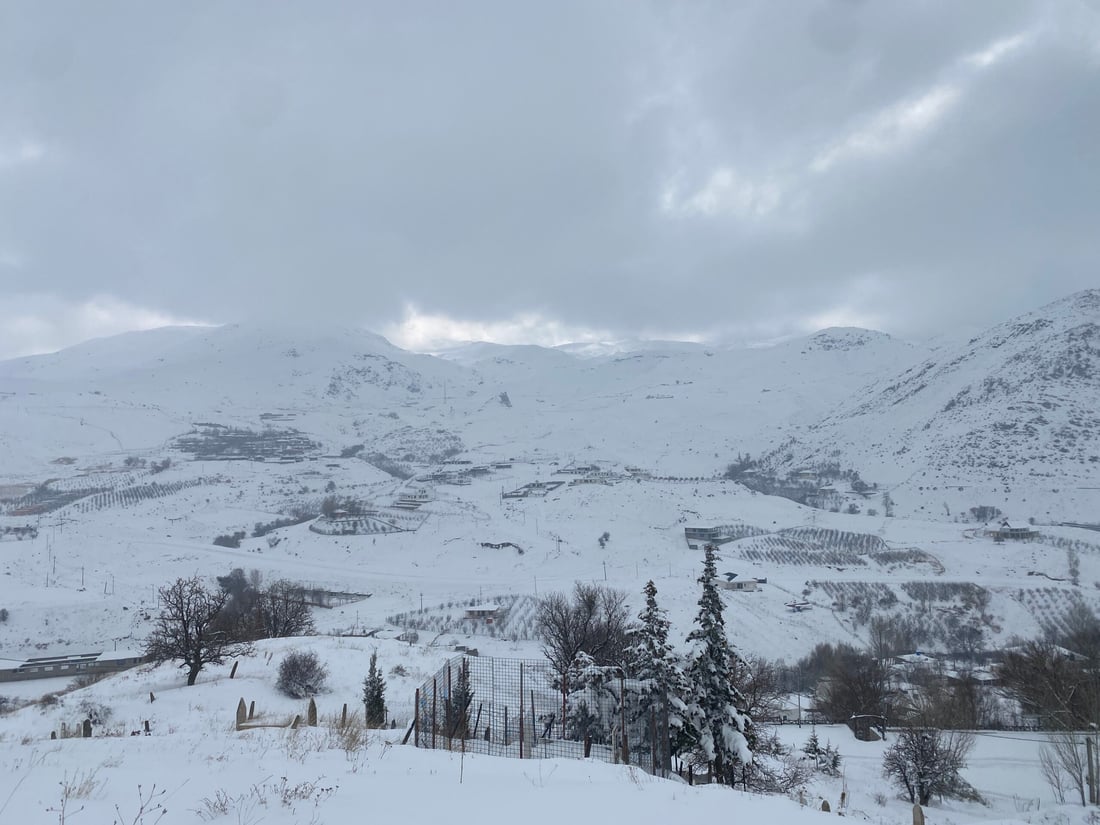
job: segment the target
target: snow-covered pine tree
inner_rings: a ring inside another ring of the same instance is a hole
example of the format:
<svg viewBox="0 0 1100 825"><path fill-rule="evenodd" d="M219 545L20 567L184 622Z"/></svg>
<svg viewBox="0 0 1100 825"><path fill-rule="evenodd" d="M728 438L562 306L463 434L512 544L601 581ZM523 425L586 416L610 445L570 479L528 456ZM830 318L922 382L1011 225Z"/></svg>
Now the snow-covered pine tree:
<svg viewBox="0 0 1100 825"><path fill-rule="evenodd" d="M579 741L589 736L596 744L612 744L613 733L619 724L621 670L615 667L598 665L590 655L582 651L578 653L566 676L570 688L567 698L566 720L570 737Z"/></svg>
<svg viewBox="0 0 1100 825"><path fill-rule="evenodd" d="M363 692L363 699L365 710L365 722L367 727L378 728L386 724L386 709L384 697L385 683L382 675L377 665L377 651L371 654L368 674L364 681Z"/></svg>
<svg viewBox="0 0 1100 825"><path fill-rule="evenodd" d="M650 713L655 709L662 717L667 704L669 738L674 741L680 738L686 707L682 698L686 686L684 674L677 661L668 637L670 625L667 613L657 605L657 589L651 579L643 590L645 606L639 614L639 624L631 631L631 642L628 652L629 672L643 694L636 706L643 733L643 740L648 741L651 732Z"/></svg>
<svg viewBox="0 0 1100 825"><path fill-rule="evenodd" d="M737 777L737 767L751 763L754 736L750 719L742 710L745 706L744 699L732 684L732 660L735 655L726 637L722 602L716 584L716 546L707 544L705 548L704 571L699 580L702 587L695 627L687 638L688 654L685 739L711 767L712 773L717 781L732 785Z"/></svg>
<svg viewBox="0 0 1100 825"><path fill-rule="evenodd" d="M672 647L668 641L670 624L665 611L658 607L656 599L657 591L654 582L650 579L643 590L646 599L645 606L639 614L639 623L631 632L631 643L628 649L628 661L634 678L641 680L652 679L661 687L667 686L670 681L668 677L672 658Z"/></svg>

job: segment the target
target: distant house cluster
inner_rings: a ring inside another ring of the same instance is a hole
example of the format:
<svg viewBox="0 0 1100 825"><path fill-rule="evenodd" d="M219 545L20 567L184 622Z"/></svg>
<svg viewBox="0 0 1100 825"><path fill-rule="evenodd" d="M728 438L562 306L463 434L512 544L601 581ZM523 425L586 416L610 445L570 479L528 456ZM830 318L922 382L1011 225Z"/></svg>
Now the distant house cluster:
<svg viewBox="0 0 1100 825"><path fill-rule="evenodd" d="M192 432L174 439L174 446L181 451L191 453L195 461L258 461L274 463L296 463L317 456L321 446L299 431L292 429L281 430L267 429L257 432L242 428L236 428L213 422L194 422Z"/></svg>
<svg viewBox="0 0 1100 825"><path fill-rule="evenodd" d="M445 484L465 486L471 483L472 479L489 474L494 467L487 465L476 465L469 461L461 460L448 460L443 463L445 468L437 471L416 476L415 481L425 483Z"/></svg>

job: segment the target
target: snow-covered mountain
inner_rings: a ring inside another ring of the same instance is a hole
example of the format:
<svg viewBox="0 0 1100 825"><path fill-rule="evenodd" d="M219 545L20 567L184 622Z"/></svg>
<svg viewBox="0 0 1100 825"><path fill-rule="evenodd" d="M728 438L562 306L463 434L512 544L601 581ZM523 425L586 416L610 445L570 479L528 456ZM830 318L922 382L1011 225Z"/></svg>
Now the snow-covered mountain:
<svg viewBox="0 0 1100 825"><path fill-rule="evenodd" d="M699 561L685 546L686 526L729 525L742 540L725 546L726 570L769 580L740 623L758 650L794 656L824 639L860 639L867 625L835 605L869 588L906 612L920 601L911 582L946 576L945 599L976 581L995 592L984 626L994 640L1047 628L1064 606L1093 596L1080 582L1100 581L1093 533L1055 526L1062 522L1095 522L1100 506L1097 430L1097 292L1085 292L989 330L961 347L924 348L866 330L830 329L768 348L734 349L650 344L634 351L580 356L561 349L473 344L443 358L409 353L372 334L353 330L288 330L246 325L133 333L48 355L0 363L0 527L40 526L38 539L19 545L24 533L4 534L0 606L18 608L0 629L0 647L143 637L150 595L169 578L242 566L373 595L368 620L382 625L422 594L441 603L480 597L481 591L527 595L597 578L636 593L648 577L657 577L675 622L690 619ZM832 464L880 486L875 493L836 487L816 509L718 479L732 460L747 451L813 489L816 465ZM312 531L303 524L249 537L255 526L318 510L330 492L386 510L359 535ZM977 505L996 507L1015 520L1036 519L1046 542L996 549L959 518ZM813 600L821 615L790 614L784 603L794 598ZM1042 575L1032 594L1021 597L1020 570ZM1067 578L1066 548L1081 552L1081 571ZM417 516L389 512L410 493ZM246 535L239 549L211 543L237 533ZM893 497L893 518L886 518L883 492Z"/></svg>
<svg viewBox="0 0 1100 825"><path fill-rule="evenodd" d="M785 466L809 465L835 458L886 484L923 488L983 485L1014 489L1026 500L1026 490L1056 492L1100 487L1100 310L1100 290L1080 292L992 328L961 345L941 347L926 358L893 375L880 376L816 423L792 434L795 442L786 446Z"/></svg>
<svg viewBox="0 0 1100 825"><path fill-rule="evenodd" d="M580 356L561 349L478 344L456 349L443 358L409 353L370 333L354 330L276 329L235 325L219 328L179 328L129 334L87 343L58 353L0 363L0 419L9 472L33 473L61 455L146 449L186 431L193 421L214 421L228 425L256 425L261 415L294 413L296 426L332 448L408 428L447 430L465 445L511 443L520 448L572 454L594 449L628 463L674 462L678 471L710 475L722 468L731 450L767 448L790 422L812 423L870 379L912 360L914 348L881 334L849 330L825 332L773 348L729 350L652 342L632 352Z"/></svg>
<svg viewBox="0 0 1100 825"><path fill-rule="evenodd" d="M8 472L29 472L66 452L112 452L149 448L187 430L193 420L255 426L262 414L293 413L296 426L330 448L410 428L445 430L466 448L503 443L565 455L590 451L631 464L672 464L677 472L714 475L738 452L768 453L782 470L833 460L889 486L920 477L929 486L986 482L1049 487L1086 485L1100 476L1100 291L1085 291L993 328L958 347L942 346L933 352L872 331L838 327L768 348L727 349L642 341L629 351L470 344L438 357L405 352L378 336L359 330L274 329L239 325L217 328L171 328L94 341L55 354L0 362L0 444L9 456Z"/></svg>

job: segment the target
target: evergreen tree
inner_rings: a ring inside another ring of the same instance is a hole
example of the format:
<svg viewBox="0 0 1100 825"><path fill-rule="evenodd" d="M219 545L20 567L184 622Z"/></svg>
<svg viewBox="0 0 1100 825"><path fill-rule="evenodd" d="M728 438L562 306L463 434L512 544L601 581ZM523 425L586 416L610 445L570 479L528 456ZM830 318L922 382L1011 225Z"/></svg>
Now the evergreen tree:
<svg viewBox="0 0 1100 825"><path fill-rule="evenodd" d="M662 688L670 686L669 672L671 667L672 647L668 641L670 623L664 610L658 607L656 599L657 591L654 583L651 579L642 590L646 598L645 606L639 615L639 624L631 634L631 643L628 649L628 659L634 678L641 680L652 679Z"/></svg>
<svg viewBox="0 0 1100 825"><path fill-rule="evenodd" d="M815 761L816 765L819 756L821 755L822 751L816 729L814 729L806 743L802 749L803 753Z"/></svg>
<svg viewBox="0 0 1100 825"><path fill-rule="evenodd" d="M460 666L451 694L444 707L445 718L444 723L444 731L447 736L460 739L470 739L470 712L474 694L470 683L469 662L464 658Z"/></svg>
<svg viewBox="0 0 1100 825"><path fill-rule="evenodd" d="M716 546L707 544L705 548L704 572L698 581L702 587L695 627L687 638L689 651L686 677L688 688L685 726L682 739L691 745L709 765L717 781L732 785L737 778L737 767L751 764L754 737L749 718L743 711L746 703L732 682L735 655L727 640L723 615L723 606L716 584Z"/></svg>
<svg viewBox="0 0 1100 825"><path fill-rule="evenodd" d="M637 704L639 719L642 723L643 737L647 742L650 735L650 727L647 723L652 710L662 713L667 705L669 736L673 741L679 739L683 724L685 706L681 696L686 692L684 674L677 662L668 638L670 623L664 610L658 607L656 598L657 590L651 579L643 590L646 602L639 616L639 625L632 631L628 657L631 675L644 694L643 700Z"/></svg>
<svg viewBox="0 0 1100 825"><path fill-rule="evenodd" d="M368 674L363 685L363 699L365 710L365 722L368 727L378 728L384 726L386 721L386 709L384 697L385 683L382 675L377 665L377 651L371 654Z"/></svg>

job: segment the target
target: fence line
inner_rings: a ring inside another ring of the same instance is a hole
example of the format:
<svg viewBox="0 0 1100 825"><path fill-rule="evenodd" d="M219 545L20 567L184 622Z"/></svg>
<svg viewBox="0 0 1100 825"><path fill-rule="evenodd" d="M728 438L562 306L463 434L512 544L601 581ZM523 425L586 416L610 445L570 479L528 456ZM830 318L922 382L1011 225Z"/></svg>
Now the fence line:
<svg viewBox="0 0 1100 825"><path fill-rule="evenodd" d="M571 690L546 660L519 660L459 656L451 659L415 692L413 744L420 748L457 750L513 758L592 758L613 763L636 765L656 775L667 775L671 770L667 701L647 685L619 676Z"/></svg>

